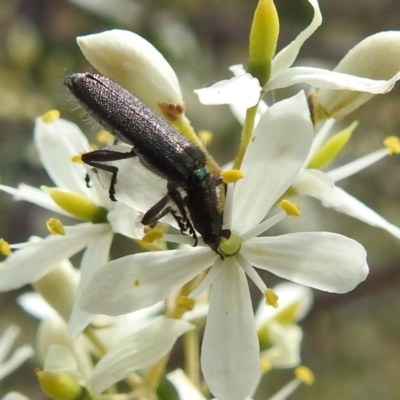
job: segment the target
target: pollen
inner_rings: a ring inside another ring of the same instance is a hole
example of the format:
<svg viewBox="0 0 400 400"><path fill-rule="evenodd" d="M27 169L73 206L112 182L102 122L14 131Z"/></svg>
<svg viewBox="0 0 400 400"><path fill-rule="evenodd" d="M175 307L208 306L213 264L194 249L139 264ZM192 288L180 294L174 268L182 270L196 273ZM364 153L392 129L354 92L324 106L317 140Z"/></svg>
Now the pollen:
<svg viewBox="0 0 400 400"><path fill-rule="evenodd" d="M145 243L152 243L157 240L162 239L164 232L162 229L158 228L154 228L145 233L145 234L142 240Z"/></svg>
<svg viewBox="0 0 400 400"><path fill-rule="evenodd" d="M283 199L280 204L280 206L286 213L289 216L297 217L300 216L300 207L286 199Z"/></svg>
<svg viewBox="0 0 400 400"><path fill-rule="evenodd" d="M41 118L43 122L48 124L60 118L60 113L58 110L54 109L52 110L50 110L44 114L43 114Z"/></svg>
<svg viewBox="0 0 400 400"><path fill-rule="evenodd" d="M73 156L70 159L71 162L83 164L82 158L82 154L77 154Z"/></svg>
<svg viewBox="0 0 400 400"><path fill-rule="evenodd" d="M101 143L106 144L114 142L115 138L114 136L107 131L105 130L101 130L97 135L96 137L97 141Z"/></svg>
<svg viewBox="0 0 400 400"><path fill-rule="evenodd" d="M60 235L64 236L65 235L65 231L64 227L62 223L59 219L54 218L50 218L46 223L46 226L51 235Z"/></svg>
<svg viewBox="0 0 400 400"><path fill-rule="evenodd" d="M8 242L2 238L0 238L0 254L7 256L11 255L12 252L10 246Z"/></svg>
<svg viewBox="0 0 400 400"><path fill-rule="evenodd" d="M260 361L260 370L264 373L270 371L272 369L272 365L270 361L266 358L262 358Z"/></svg>
<svg viewBox="0 0 400 400"><path fill-rule="evenodd" d="M186 296L178 296L177 301L177 305L180 307L190 311L191 309L192 311L194 307L196 302L195 299L190 298Z"/></svg>
<svg viewBox="0 0 400 400"><path fill-rule="evenodd" d="M304 366L300 366L295 369L294 373L297 378L306 384L309 385L313 384L315 377L314 379L314 375L310 369Z"/></svg>
<svg viewBox="0 0 400 400"><path fill-rule="evenodd" d="M133 286L136 287L140 286L140 281L136 279L133 283Z"/></svg>
<svg viewBox="0 0 400 400"><path fill-rule="evenodd" d="M271 288L267 289L264 295L265 295L265 300L267 305L271 306L274 308L278 308L279 305L278 302L279 297L278 296Z"/></svg>
<svg viewBox="0 0 400 400"><path fill-rule="evenodd" d="M211 143L213 138L213 135L211 131L207 130L201 130L198 135L204 146L208 147Z"/></svg>
<svg viewBox="0 0 400 400"><path fill-rule="evenodd" d="M398 154L400 153L400 140L398 137L394 136L390 136L386 138L383 143L387 147L389 155Z"/></svg>
<svg viewBox="0 0 400 400"><path fill-rule="evenodd" d="M221 173L222 178L224 183L228 184L233 183L235 183L244 177L245 175L241 170L233 169L231 170L225 171Z"/></svg>

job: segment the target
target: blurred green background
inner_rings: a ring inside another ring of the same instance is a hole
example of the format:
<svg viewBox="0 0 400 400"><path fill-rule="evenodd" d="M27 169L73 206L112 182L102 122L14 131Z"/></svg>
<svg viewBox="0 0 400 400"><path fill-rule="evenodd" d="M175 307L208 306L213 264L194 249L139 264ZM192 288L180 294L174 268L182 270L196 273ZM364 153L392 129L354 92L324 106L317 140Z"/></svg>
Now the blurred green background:
<svg viewBox="0 0 400 400"><path fill-rule="evenodd" d="M235 155L241 129L226 106L206 107L199 104L193 90L231 76L226 67L236 63L246 63L248 33L257 0L70 0L0 0L0 170L2 183L13 186L23 182L36 186L51 183L39 162L32 141L33 119L52 108L59 109L63 117L75 121L89 134L93 134L92 125L83 122L79 112L74 111L62 82L66 74L91 69L75 43L75 36L116 28L133 30L146 38L160 50L175 69L183 89L188 115L196 129L210 129L215 135L209 150L222 165ZM315 214L312 224L313 229L340 232L359 241L367 248L371 272L369 278L354 291L344 296L315 292L315 307L302 323L305 335L302 356L303 362L316 373L315 385L300 388L292 398L313 400L392 399L399 398L400 388L400 256L399 240L382 231L322 208L318 202L310 202L307 208ZM305 44L297 61L299 65L315 65L333 68L349 49L365 37L381 30L400 30L400 2L396 0L319 0L325 22ZM361 121L351 141L340 157L340 163L360 157L381 147L382 141L388 135L400 135L400 89L399 85L390 94L376 97L347 118L344 122ZM400 179L398 155L386 159L344 182L341 186L400 227ZM12 243L24 242L32 233L41 236L47 235L44 223L52 214L24 202L13 202L9 195L0 193L0 236ZM307 26L312 17L312 10L306 0L275 0L281 20L281 30L278 48L282 48ZM18 343L34 342L37 323L16 306L15 299L21 291L0 294L0 333L10 323L16 323L24 329ZM38 390L33 368L38 365L33 359L0 384L0 397L10 390L19 390L34 399L45 398ZM275 371L267 376L257 399L266 399L292 377L291 371ZM266 276L269 285L278 281L273 276ZM277 98L289 94L277 92Z"/></svg>

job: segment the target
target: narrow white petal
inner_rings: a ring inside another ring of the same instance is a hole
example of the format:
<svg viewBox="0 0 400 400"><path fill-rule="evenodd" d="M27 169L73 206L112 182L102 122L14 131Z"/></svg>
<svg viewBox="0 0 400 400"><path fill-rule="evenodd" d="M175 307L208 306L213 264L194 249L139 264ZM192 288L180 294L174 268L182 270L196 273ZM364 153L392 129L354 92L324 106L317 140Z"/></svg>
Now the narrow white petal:
<svg viewBox="0 0 400 400"><path fill-rule="evenodd" d="M25 346L20 347L4 362L0 366L0 381L6 376L15 370L34 354L32 347L28 345L23 345Z"/></svg>
<svg viewBox="0 0 400 400"><path fill-rule="evenodd" d="M109 229L109 224L92 224L88 223L65 228L66 233L65 236L57 235L51 235L42 240L37 242L29 243L23 248L14 252L6 260L0 270L0 291L6 291L18 288L26 284L34 282L42 277L50 270L56 267L59 262L72 256L80 251L99 235Z"/></svg>
<svg viewBox="0 0 400 400"><path fill-rule="evenodd" d="M258 80L247 73L246 74L234 77L228 80L224 80L216 83L210 87L201 89L193 90L199 97L199 101L203 104L209 105L228 104L236 104L245 109L249 108L257 104L258 100L260 99L261 87Z"/></svg>
<svg viewBox="0 0 400 400"><path fill-rule="evenodd" d="M332 170L327 173L335 182L346 178L353 175L375 163L379 161L384 157L388 156L388 150L385 148L383 148L351 162L340 167L336 168Z"/></svg>
<svg viewBox="0 0 400 400"><path fill-rule="evenodd" d="M257 382L260 373L259 362L259 345L255 327L254 317L248 285L243 269L233 259L224 262L211 290L210 306L203 341L201 359L202 371L212 394L220 400L242 400L251 394Z"/></svg>
<svg viewBox="0 0 400 400"><path fill-rule="evenodd" d="M102 392L110 386L125 378L130 374L140 369L148 368L154 365L157 361L171 350L179 336L195 327L186 321L163 318L158 318L146 326L131 335L105 355L96 366L90 379L90 384L94 392L98 394Z"/></svg>
<svg viewBox="0 0 400 400"><path fill-rule="evenodd" d="M86 311L98 314L117 315L123 314L144 308L163 300L170 294L188 281L213 264L217 256L208 248L189 248L178 250L142 253L120 258L100 267L86 287L80 301L80 308Z"/></svg>
<svg viewBox="0 0 400 400"><path fill-rule="evenodd" d="M166 376L169 381L173 384L179 396L179 400L207 400L201 393L193 384L181 369L177 369Z"/></svg>
<svg viewBox="0 0 400 400"><path fill-rule="evenodd" d="M30 400L29 398L22 394L17 392L8 392L3 398L2 396L2 400Z"/></svg>
<svg viewBox="0 0 400 400"><path fill-rule="evenodd" d="M355 241L338 234L323 232L307 232L282 235L277 237L260 237L252 239L242 245L242 253L254 266L271 272L283 278L324 291L339 293L345 293L355 288L360 282L364 281L368 273L368 267L366 261L366 252L362 245Z"/></svg>
<svg viewBox="0 0 400 400"><path fill-rule="evenodd" d="M314 11L314 15L312 20L309 26L304 30L288 45L279 52L274 58L272 62L272 79L276 73L290 67L296 59L299 52L301 48L304 43L316 30L320 26L322 22L322 17L317 0L308 0Z"/></svg>
<svg viewBox="0 0 400 400"><path fill-rule="evenodd" d="M295 190L297 195L304 195L313 197L321 201L324 205L333 207L338 206L343 202L343 197L340 191L335 187L333 179L327 174L319 170L309 169L300 172L295 179L291 186Z"/></svg>
<svg viewBox="0 0 400 400"><path fill-rule="evenodd" d="M41 161L47 172L57 187L81 194L90 198L90 191L86 186L85 180L86 172L84 165L72 162L71 157L88 150L89 146L87 139L76 125L64 119L57 119L49 123L44 122L39 116L35 123L34 137Z"/></svg>
<svg viewBox="0 0 400 400"><path fill-rule="evenodd" d="M93 315L79 309L77 301L81 296L83 291L84 291L87 283L100 266L106 264L109 256L111 244L113 238L113 234L111 231L107 231L97 237L96 240L90 243L84 253L81 264L81 277L77 291L74 304L68 324L68 328L72 336L76 338L86 327L92 319Z"/></svg>
<svg viewBox="0 0 400 400"><path fill-rule="evenodd" d="M3 363L9 352L15 340L18 336L20 333L20 328L16 325L9 325L2 334L0 338L0 364Z"/></svg>
<svg viewBox="0 0 400 400"><path fill-rule="evenodd" d="M338 211L347 215L351 216L372 226L381 228L385 230L400 240L400 227L397 226L391 223L361 202L343 190L344 189L337 188L338 191L340 191L343 197L343 201L341 205L334 208Z"/></svg>
<svg viewBox="0 0 400 400"><path fill-rule="evenodd" d="M279 197L290 185L302 166L309 152L313 136L313 128L310 118L307 102L303 92L299 92L296 96L278 103L269 108L262 117L254 133L253 139L248 146L243 162L242 167L245 177L236 183L234 195L233 212L233 229L240 233L245 232L259 223L264 217Z"/></svg>
<svg viewBox="0 0 400 400"><path fill-rule="evenodd" d="M266 86L266 90L274 90L291 86L298 84L305 83L318 88L341 90L346 90L362 92L368 92L364 95L369 98L373 96L369 94L377 94L389 92L400 78L400 73L398 73L388 80L377 80L360 77L344 73L317 68L309 67L293 67L277 74L269 80Z"/></svg>
<svg viewBox="0 0 400 400"><path fill-rule="evenodd" d="M17 188L13 188L5 185L0 185L0 190L10 194L14 196L14 200L17 201L23 200L60 214L68 216L71 216L56 204L52 198L46 193L40 189L21 183L23 184L19 184Z"/></svg>

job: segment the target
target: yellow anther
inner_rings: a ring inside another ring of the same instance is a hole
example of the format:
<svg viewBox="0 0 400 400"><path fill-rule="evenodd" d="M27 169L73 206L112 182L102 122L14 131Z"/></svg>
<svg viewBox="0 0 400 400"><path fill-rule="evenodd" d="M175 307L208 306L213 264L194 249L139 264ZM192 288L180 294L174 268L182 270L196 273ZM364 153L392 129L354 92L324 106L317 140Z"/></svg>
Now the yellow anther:
<svg viewBox="0 0 400 400"><path fill-rule="evenodd" d="M178 306L187 310L193 310L194 307L196 302L195 299L190 298L185 296L178 296L177 300L177 304Z"/></svg>
<svg viewBox="0 0 400 400"><path fill-rule="evenodd" d="M244 177L245 175L241 170L237 170L233 169L231 170L225 171L221 173L221 177L222 177L224 183L228 184L233 183L235 183Z"/></svg>
<svg viewBox="0 0 400 400"><path fill-rule="evenodd" d="M82 154L77 154L73 156L70 159L71 162L83 164L82 158Z"/></svg>
<svg viewBox="0 0 400 400"><path fill-rule="evenodd" d="M112 143L115 141L115 137L107 131L106 130L102 130L97 134L96 138L98 142L105 144Z"/></svg>
<svg viewBox="0 0 400 400"><path fill-rule="evenodd" d="M272 369L272 365L270 361L265 357L262 357L260 361L260 369L264 374Z"/></svg>
<svg viewBox="0 0 400 400"><path fill-rule="evenodd" d="M2 238L0 240L0 254L7 256L11 255L12 251L10 247L9 243Z"/></svg>
<svg viewBox="0 0 400 400"><path fill-rule="evenodd" d="M400 153L400 140L398 137L394 136L390 136L386 138L383 143L388 149L388 153L389 155L398 154Z"/></svg>
<svg viewBox="0 0 400 400"><path fill-rule="evenodd" d="M51 235L60 235L64 236L65 234L65 230L63 225L61 221L55 218L51 218L46 222L46 226Z"/></svg>
<svg viewBox="0 0 400 400"><path fill-rule="evenodd" d="M44 114L43 114L41 118L44 123L50 123L54 121L59 118L60 118L60 113L58 110L52 109L54 110L50 110Z"/></svg>
<svg viewBox="0 0 400 400"><path fill-rule="evenodd" d="M201 130L198 135L205 147L209 146L212 141L213 137L213 135L211 131L207 130Z"/></svg>
<svg viewBox="0 0 400 400"><path fill-rule="evenodd" d="M140 286L140 281L136 279L133 283L133 286L136 287Z"/></svg>
<svg viewBox="0 0 400 400"><path fill-rule="evenodd" d="M286 199L283 199L280 204L280 206L286 213L289 216L297 217L300 216L300 207Z"/></svg>
<svg viewBox="0 0 400 400"><path fill-rule="evenodd" d="M267 289L264 295L265 297L266 304L271 306L274 308L278 308L279 305L278 302L279 297L278 296L271 288Z"/></svg>
<svg viewBox="0 0 400 400"><path fill-rule="evenodd" d="M147 232L145 234L141 241L145 243L152 243L157 240L162 239L162 238L164 234L164 230L160 228L156 227L156 228L151 229Z"/></svg>
<svg viewBox="0 0 400 400"><path fill-rule="evenodd" d="M314 379L314 375L310 369L304 366L300 366L295 369L294 373L297 378L306 384L309 385L313 384L315 377Z"/></svg>

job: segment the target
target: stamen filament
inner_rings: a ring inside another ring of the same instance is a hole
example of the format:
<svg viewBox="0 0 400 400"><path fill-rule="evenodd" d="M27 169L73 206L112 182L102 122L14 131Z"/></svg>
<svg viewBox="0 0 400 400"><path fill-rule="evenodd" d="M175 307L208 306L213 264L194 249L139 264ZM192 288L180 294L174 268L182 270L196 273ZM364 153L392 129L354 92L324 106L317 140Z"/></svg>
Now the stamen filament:
<svg viewBox="0 0 400 400"><path fill-rule="evenodd" d="M287 213L283 211L279 211L279 212L270 218L260 223L260 224L241 235L242 239L242 243L252 238L260 235L266 231L286 217Z"/></svg>

